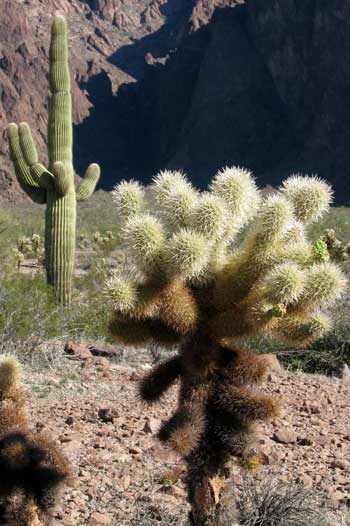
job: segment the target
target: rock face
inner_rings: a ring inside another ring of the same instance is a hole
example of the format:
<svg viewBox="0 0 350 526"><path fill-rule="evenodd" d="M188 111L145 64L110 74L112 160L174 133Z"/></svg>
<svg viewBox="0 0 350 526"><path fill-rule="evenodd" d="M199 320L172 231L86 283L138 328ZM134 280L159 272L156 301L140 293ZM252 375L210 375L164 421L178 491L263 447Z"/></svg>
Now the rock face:
<svg viewBox="0 0 350 526"><path fill-rule="evenodd" d="M2 131L9 120L28 120L36 130L41 150L44 145L46 119L47 59L49 14L58 10L67 14L70 26L71 62L74 79L74 96L77 167L82 171L90 160L100 162L103 170L102 185L108 190L122 177L135 177L147 180L158 170L167 166L186 170L197 185L204 186L216 169L226 164L238 164L251 168L258 177L259 185L276 184L292 172L317 173L334 184L338 203L349 204L350 126L350 107L347 103L350 83L350 7L345 0L329 2L293 0L70 0L28 0L24 3L5 0L0 23L0 123ZM0 143L0 196L20 195L10 174L6 143Z"/></svg>
<svg viewBox="0 0 350 526"><path fill-rule="evenodd" d="M350 109L347 102L350 79L350 66L347 58L350 46L350 5L344 0L332 2L281 0L251 0L244 5L217 10L209 25L186 37L178 51L158 73L156 85L157 93L153 111L154 123L153 151L158 153L159 166L166 162L173 167L184 167L197 182L207 179L218 166L235 163L252 168L263 184L278 184L281 178L292 172L318 173L334 183L338 200L349 203L350 178L349 173Z"/></svg>

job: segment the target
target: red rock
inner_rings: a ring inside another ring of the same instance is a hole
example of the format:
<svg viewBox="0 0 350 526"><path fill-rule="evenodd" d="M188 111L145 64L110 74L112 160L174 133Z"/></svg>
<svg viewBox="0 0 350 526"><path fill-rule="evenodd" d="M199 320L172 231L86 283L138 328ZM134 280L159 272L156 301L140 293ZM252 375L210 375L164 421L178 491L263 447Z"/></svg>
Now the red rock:
<svg viewBox="0 0 350 526"><path fill-rule="evenodd" d="M158 430L161 424L161 421L158 419L151 417L147 417L146 422L143 428L143 430L146 434L147 433L155 434Z"/></svg>
<svg viewBox="0 0 350 526"><path fill-rule="evenodd" d="M113 519L113 517L109 514L104 514L96 512L91 515L90 520L91 518L91 523L98 526L105 526L110 525Z"/></svg>
<svg viewBox="0 0 350 526"><path fill-rule="evenodd" d="M68 342L67 342L64 348L64 352L72 357L77 360L83 360L81 361L91 360L93 357L91 353L87 347L86 344L70 341Z"/></svg>
<svg viewBox="0 0 350 526"><path fill-rule="evenodd" d="M275 432L272 438L274 440L277 442L284 444L292 444L297 442L297 435L293 430L285 429L287 428L281 429Z"/></svg>
<svg viewBox="0 0 350 526"><path fill-rule="evenodd" d="M344 470L347 468L347 463L344 461L339 459L335 459L330 463L330 467L335 468L341 469Z"/></svg>

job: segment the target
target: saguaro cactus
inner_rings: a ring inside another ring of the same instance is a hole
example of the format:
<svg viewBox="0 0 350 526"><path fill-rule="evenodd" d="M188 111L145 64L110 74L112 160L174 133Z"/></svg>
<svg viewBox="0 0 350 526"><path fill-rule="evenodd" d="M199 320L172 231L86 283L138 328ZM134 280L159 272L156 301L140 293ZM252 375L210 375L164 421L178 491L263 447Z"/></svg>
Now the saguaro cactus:
<svg viewBox="0 0 350 526"><path fill-rule="evenodd" d="M43 435L30 430L24 406L25 398L19 377L19 363L11 357L3 357L0 362L0 511L0 524L11 526L48 526L51 522L53 510L59 495L59 490L67 479L71 476L68 462L50 439Z"/></svg>
<svg viewBox="0 0 350 526"><path fill-rule="evenodd" d="M110 329L115 338L131 345L142 345L151 341L178 346L178 353L154 368L141 382L140 395L145 402L157 402L171 385L180 381L178 406L171 418L163 424L158 434L160 440L169 443L183 455L188 467L187 474L188 497L191 505L191 521L196 526L213 526L220 523L220 496L225 474L225 465L232 454L243 466L253 467L259 464L260 458L254 440L254 422L278 415L278 401L258 393L256 386L263 378L268 366L266 360L243 347L245 337L265 332L296 345L306 345L329 329L331 322L321 309L340 297L346 283L345 277L336 264L327 262L326 244L315 246L306 240L305 225L320 218L331 202L331 189L317 178L295 176L288 179L274 195L262 199L250 172L237 168L227 168L218 173L210 185L210 192L198 193L181 173L164 172L157 176L147 192L136 182L123 182L114 189L114 196L121 226L121 234L129 259L127 267L106 280L106 293L114 306ZM241 242L236 240L243 228L245 233Z"/></svg>
<svg viewBox="0 0 350 526"><path fill-rule="evenodd" d="M88 167L85 176L75 189L72 144L73 140L71 91L68 58L67 26L64 16L56 16L53 22L51 33L49 82L50 87L48 129L48 169L38 162L38 156L29 126L24 122L18 126L12 122L8 127L8 134L11 154L17 178L22 188L34 202L46 204L45 246L47 282L55 287L59 303L70 304L75 255L76 235L76 201L89 199L94 190L100 175L100 170L98 164L92 164Z"/></svg>

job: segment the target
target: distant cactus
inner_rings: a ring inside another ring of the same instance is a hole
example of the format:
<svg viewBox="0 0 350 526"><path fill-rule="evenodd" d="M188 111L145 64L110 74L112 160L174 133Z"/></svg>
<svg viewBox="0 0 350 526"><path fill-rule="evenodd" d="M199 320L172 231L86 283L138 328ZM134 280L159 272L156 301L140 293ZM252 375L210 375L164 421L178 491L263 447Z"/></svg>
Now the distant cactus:
<svg viewBox="0 0 350 526"><path fill-rule="evenodd" d="M26 257L32 258L36 258L38 262L42 264L45 260L45 252L40 235L34 233L32 237L20 237L17 241L17 247L13 249L13 252L16 262L17 267L19 270Z"/></svg>
<svg viewBox="0 0 350 526"><path fill-rule="evenodd" d="M92 248L106 248L106 249L110 248L111 243L115 238L111 231L107 230L108 231L102 232L97 231L93 233L91 239L90 239L88 235L84 234L80 234L79 239L79 248L83 249Z"/></svg>
<svg viewBox="0 0 350 526"><path fill-rule="evenodd" d="M51 523L52 513L59 496L59 491L64 483L71 476L68 462L58 450L55 444L43 434L33 432L29 427L25 407L25 398L19 377L19 363L11 357L3 357L0 361L0 508L0 524L19 526L47 525Z"/></svg>
<svg viewBox="0 0 350 526"><path fill-rule="evenodd" d="M76 202L88 199L93 192L100 175L100 168L96 163L89 166L84 178L75 189L72 159L72 118L70 77L68 63L67 25L63 16L55 16L51 33L49 80L50 84L48 130L48 151L49 165L47 170L39 161L36 149L28 123L21 123L18 128L13 122L7 127L11 154L17 178L22 188L34 202L46 204L45 248L46 256L46 270L48 283L54 286L58 300L64 304L70 304L75 255L76 233Z"/></svg>
<svg viewBox="0 0 350 526"><path fill-rule="evenodd" d="M253 468L259 464L260 459L254 440L254 422L278 415L279 402L257 392L256 385L261 382L268 367L266 360L241 347L243 338L261 333L268 333L297 346L305 346L329 329L331 322L322 310L340 296L346 285L345 277L336 265L326 261L323 245L316 248L306 239L305 225L317 220L328 208L331 201L331 188L316 178L290 177L277 193L262 200L251 173L237 168L226 168L218 173L207 192L201 193L194 189L182 173L161 172L146 191L136 182L120 183L114 190L114 199L118 208L121 236L129 258L125 272L117 271L106 281L106 294L111 298L114 311L110 329L115 338L130 345L144 345L152 340L161 344L179 345L179 353L153 369L141 382L140 393L143 400L150 403L157 401L174 382L180 381L178 407L169 420L162 425L158 435L161 440L170 444L184 456L188 467L187 481L192 523L197 526L212 526L217 524L225 464L232 454L246 467ZM242 242L237 242L238 235L248 223Z"/></svg>
<svg viewBox="0 0 350 526"><path fill-rule="evenodd" d="M350 243L345 243L336 238L336 232L332 229L327 229L324 234L318 242L323 242L326 246L331 259L335 261L340 262L348 261L350 258Z"/></svg>

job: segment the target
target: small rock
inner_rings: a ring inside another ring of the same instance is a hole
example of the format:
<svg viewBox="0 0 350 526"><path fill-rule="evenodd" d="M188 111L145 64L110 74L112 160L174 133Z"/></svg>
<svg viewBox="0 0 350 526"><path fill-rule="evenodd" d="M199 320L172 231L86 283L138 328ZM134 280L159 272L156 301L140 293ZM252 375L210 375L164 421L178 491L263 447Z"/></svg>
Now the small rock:
<svg viewBox="0 0 350 526"><path fill-rule="evenodd" d="M93 361L93 362L97 367L98 370L104 374L108 373L110 369L110 363L108 359L103 357L95 357Z"/></svg>
<svg viewBox="0 0 350 526"><path fill-rule="evenodd" d="M313 445L313 441L309 438L308 437L304 437L302 438L298 438L297 443L297 445L304 446L309 446Z"/></svg>
<svg viewBox="0 0 350 526"><path fill-rule="evenodd" d="M71 341L67 342L64 348L64 352L69 355L74 359L84 361L89 360L93 357L86 344L82 343L83 342L78 343L76 342Z"/></svg>
<svg viewBox="0 0 350 526"><path fill-rule="evenodd" d="M311 489L313 485L313 481L312 478L305 474L302 474L297 480L297 481L302 483L306 489Z"/></svg>
<svg viewBox="0 0 350 526"><path fill-rule="evenodd" d="M343 460L338 459L334 459L330 464L330 467L335 468L342 469L342 470L346 469L347 465Z"/></svg>
<svg viewBox="0 0 350 526"><path fill-rule="evenodd" d="M134 446L129 449L129 453L133 455L137 455L142 454L142 449L138 447Z"/></svg>
<svg viewBox="0 0 350 526"><path fill-rule="evenodd" d="M95 512L91 515L90 519L92 524L100 526L105 526L111 524L112 520L112 516L108 514L104 514L96 512Z"/></svg>
<svg viewBox="0 0 350 526"><path fill-rule="evenodd" d="M117 357L121 355L122 353L121 349L117 349L111 345L107 344L102 344L97 347L94 345L89 345L88 348L91 353L93 356L109 358L113 357Z"/></svg>
<svg viewBox="0 0 350 526"><path fill-rule="evenodd" d="M74 421L74 417L72 416L68 416L65 421L66 424L70 426L73 425Z"/></svg>
<svg viewBox="0 0 350 526"><path fill-rule="evenodd" d="M343 384L350 384L350 370L347 364L344 364L342 368L341 375L341 379Z"/></svg>
<svg viewBox="0 0 350 526"><path fill-rule="evenodd" d="M147 433L155 434L158 430L160 426L160 420L156 419L152 417L147 417L145 425L143 429L144 432Z"/></svg>
<svg viewBox="0 0 350 526"><path fill-rule="evenodd" d="M113 422L113 419L117 416L115 412L110 408L100 408L98 411L98 415L101 420L106 423Z"/></svg>
<svg viewBox="0 0 350 526"><path fill-rule="evenodd" d="M160 491L165 494L174 496L174 497L182 499L186 497L186 493L183 489L178 487L174 485L163 485L165 486L161 486Z"/></svg>
<svg viewBox="0 0 350 526"><path fill-rule="evenodd" d="M286 444L292 444L297 442L297 437L296 433L292 430L285 429L281 429L277 431L273 435L272 439L279 443Z"/></svg>

